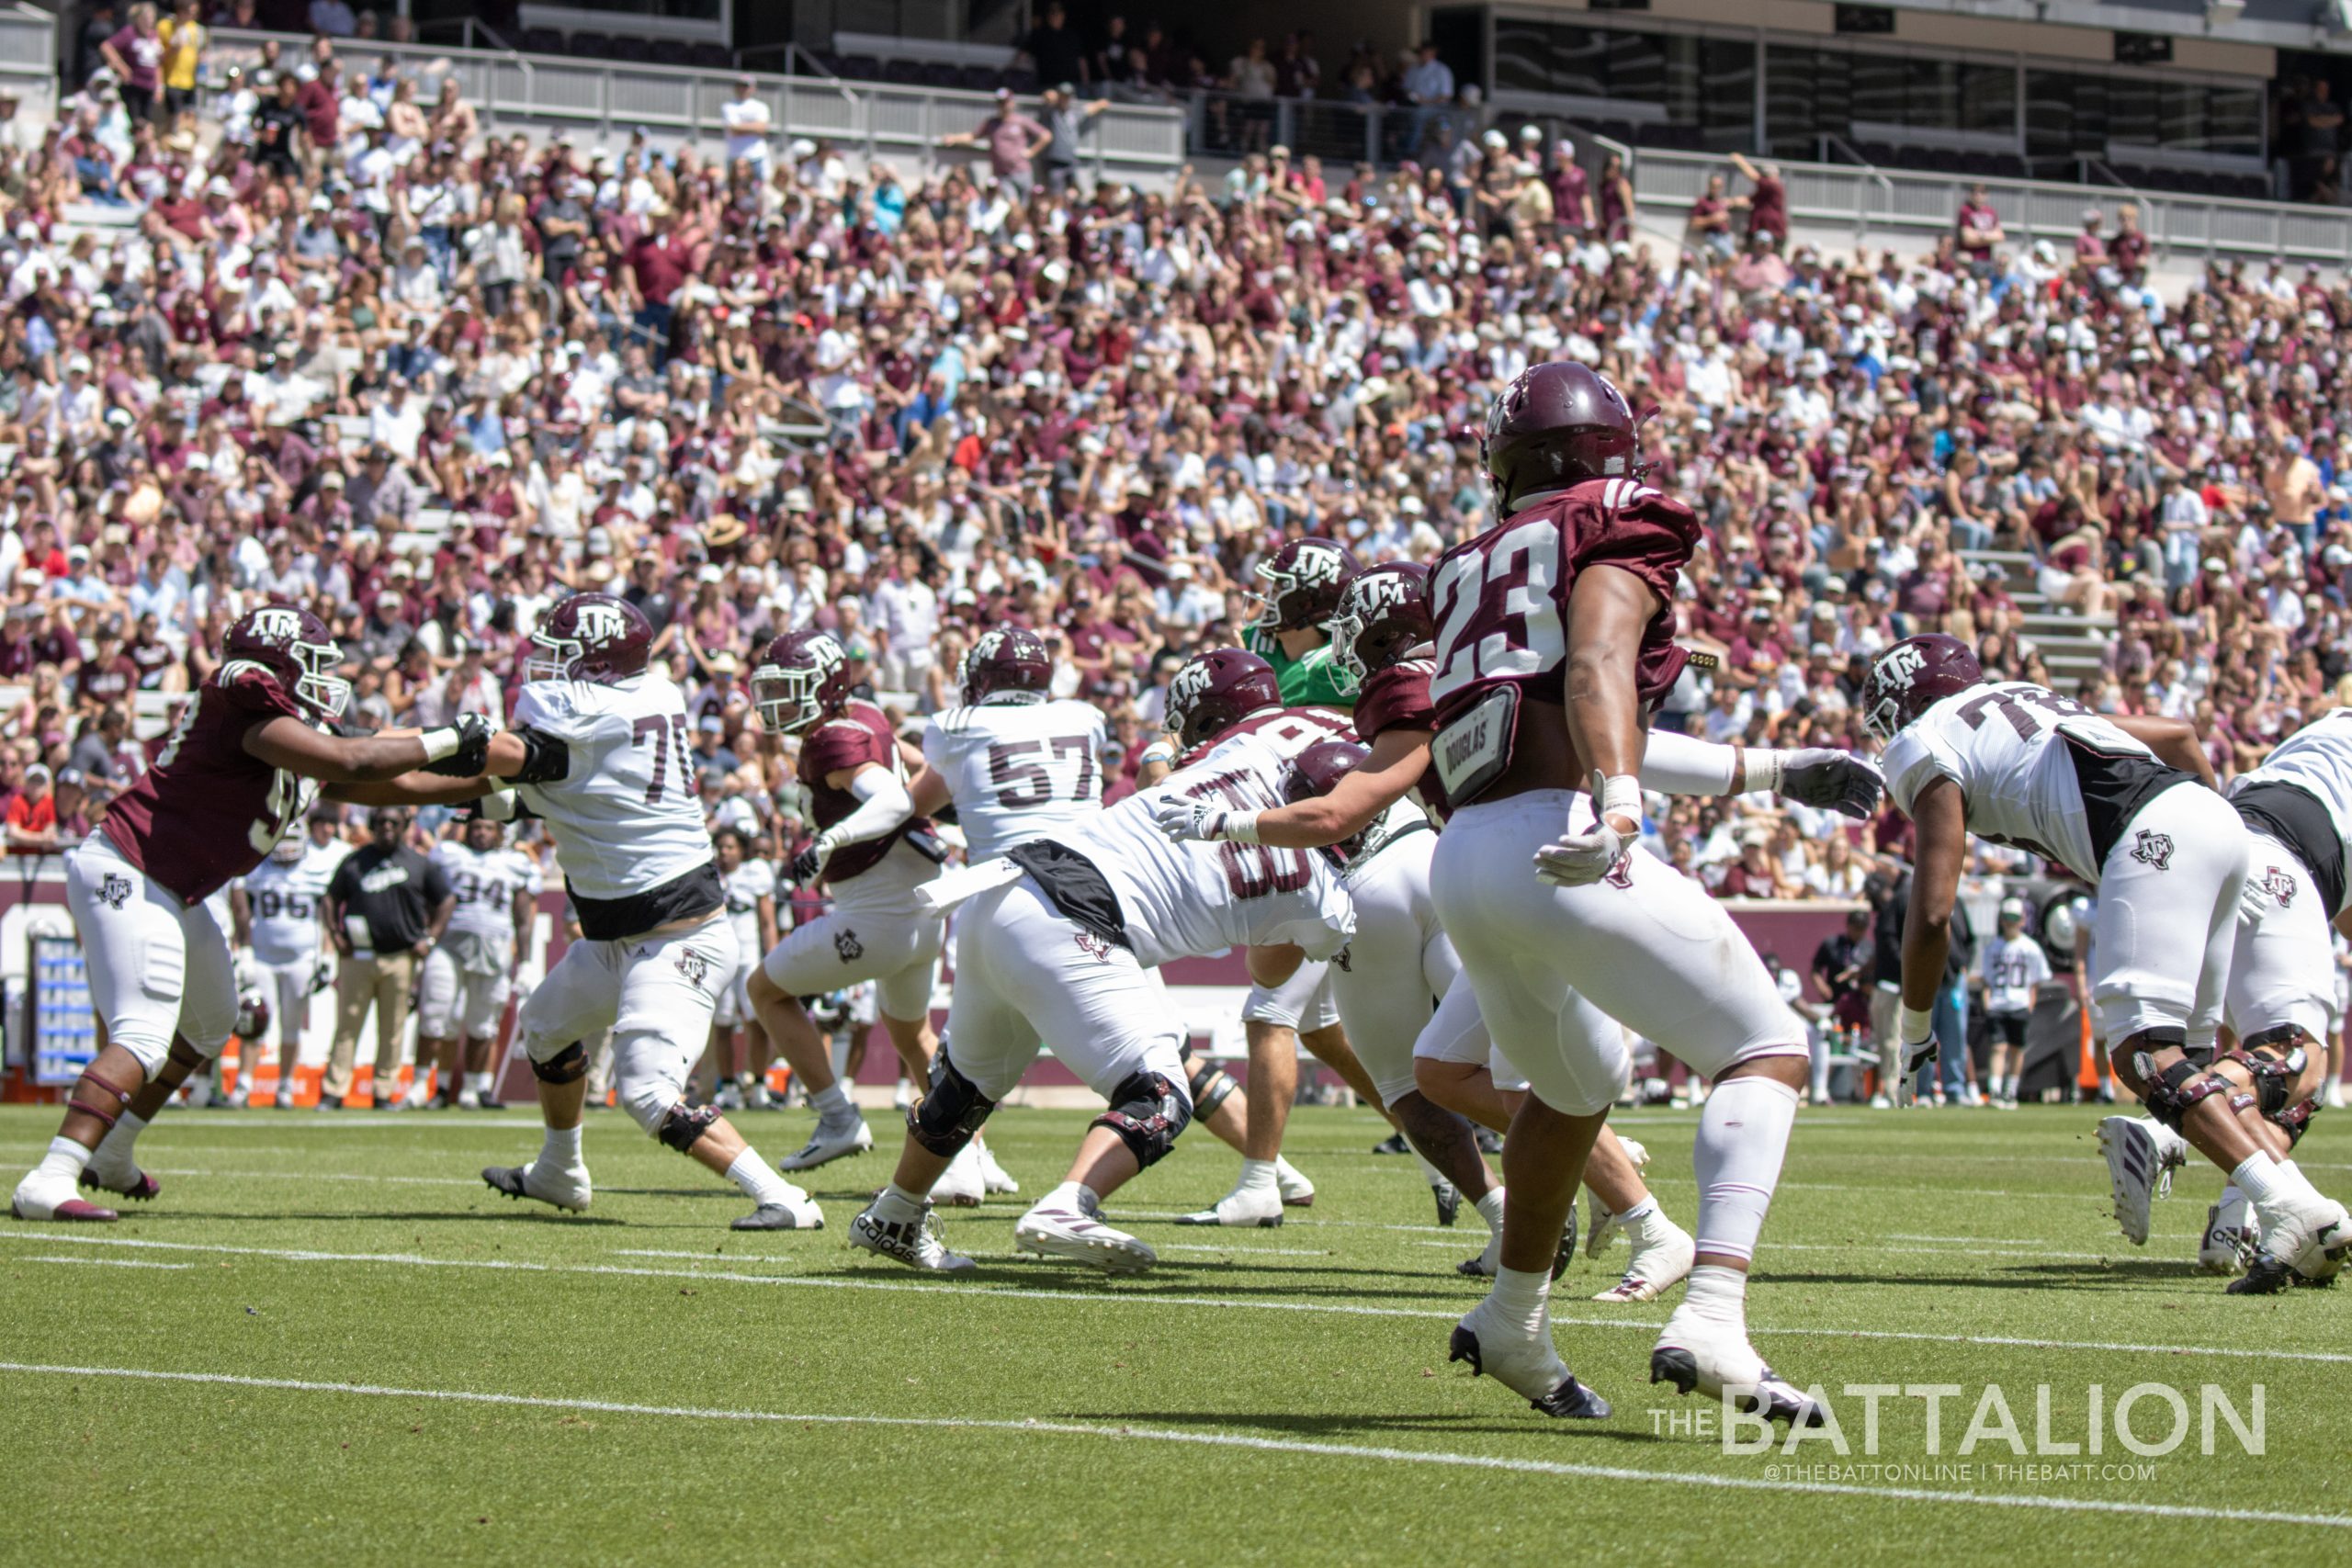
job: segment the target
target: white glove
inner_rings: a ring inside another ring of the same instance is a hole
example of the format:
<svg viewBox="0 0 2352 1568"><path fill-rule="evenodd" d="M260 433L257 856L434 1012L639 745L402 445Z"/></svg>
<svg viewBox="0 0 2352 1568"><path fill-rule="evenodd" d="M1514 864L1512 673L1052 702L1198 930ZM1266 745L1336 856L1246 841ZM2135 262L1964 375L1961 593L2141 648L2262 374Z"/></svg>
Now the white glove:
<svg viewBox="0 0 2352 1568"><path fill-rule="evenodd" d="M1533 860L1539 880L1557 886L1574 887L1588 886L1603 878L1624 858L1635 835L1622 834L1604 816L1589 832L1567 835L1538 851Z"/></svg>
<svg viewBox="0 0 2352 1568"><path fill-rule="evenodd" d="M1232 840L1255 842L1254 827L1258 813L1250 811L1237 811L1207 802L1171 795L1161 798L1152 810L1156 825L1173 840Z"/></svg>
<svg viewBox="0 0 2352 1568"><path fill-rule="evenodd" d="M513 822L515 818L519 797L514 790L507 787L492 791L477 798L473 804L476 816L480 818L503 823Z"/></svg>
<svg viewBox="0 0 2352 1568"><path fill-rule="evenodd" d="M2240 900L2240 919L2249 921L2258 921L2276 906L2276 901L2268 887L2255 875L2248 875L2242 884Z"/></svg>

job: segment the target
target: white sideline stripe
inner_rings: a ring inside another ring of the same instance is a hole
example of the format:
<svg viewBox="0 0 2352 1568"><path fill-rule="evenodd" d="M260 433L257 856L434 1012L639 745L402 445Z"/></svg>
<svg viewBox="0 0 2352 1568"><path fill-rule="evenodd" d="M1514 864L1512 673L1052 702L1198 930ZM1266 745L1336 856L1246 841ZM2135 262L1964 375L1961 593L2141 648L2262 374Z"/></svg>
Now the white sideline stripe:
<svg viewBox="0 0 2352 1568"><path fill-rule="evenodd" d="M1244 1254L1277 1256L1329 1258L1336 1255L1329 1248L1295 1248L1167 1243L1151 1243L1156 1251L1179 1251L1223 1255Z"/></svg>
<svg viewBox="0 0 2352 1568"><path fill-rule="evenodd" d="M0 1361L0 1372L98 1378L588 1412L700 1421L871 1427L956 1431L985 1431L1164 1443L1308 1456L1703 1488L1857 1496L1872 1499L2037 1510L2271 1523L2324 1528L2352 1528L2352 1516L2316 1515L2087 1498L2036 1496L2009 1493L1970 1493L1822 1482L1784 1483L1755 1477L1520 1459L1501 1456L1261 1438L1243 1435L1054 1421L803 1413L641 1404L594 1399L326 1382L229 1374L137 1369L60 1366Z"/></svg>
<svg viewBox="0 0 2352 1568"><path fill-rule="evenodd" d="M933 1292L1010 1300L1052 1300L1121 1306L1181 1306L1453 1321L1461 1315L1453 1310L1183 1296L1134 1295L1108 1290L1091 1292L974 1285L902 1283L835 1276L790 1276L582 1264L549 1264L517 1260L439 1258L413 1254L358 1254L189 1243L0 1229L0 1242L21 1240L264 1258L294 1262L346 1262L414 1267L673 1279L901 1293ZM2352 1353L2236 1347L2175 1346L2165 1349L2147 1343L2085 1341L1816 1325L1778 1327L1750 1325L1750 1336L1805 1336L2065 1350L2092 1350L2173 1356L2194 1355L2336 1364L2352 1363ZM1657 1330L1664 1322L1620 1316L1569 1317L1555 1314L1549 1320L1555 1325Z"/></svg>
<svg viewBox="0 0 2352 1568"><path fill-rule="evenodd" d="M708 1262L774 1263L781 1266L788 1264L790 1260L779 1258L772 1258L751 1255L729 1257L710 1252L665 1249L614 1248L609 1251L615 1256L695 1259Z"/></svg>
<svg viewBox="0 0 2352 1568"><path fill-rule="evenodd" d="M1867 1248L1872 1255L1919 1255L1964 1258L2011 1258L2052 1260L2102 1260L2113 1255L2098 1253L2036 1251L2008 1251L1973 1247L1887 1247L1869 1245ZM1846 1252L1860 1249L1865 1244L1800 1244L1776 1241L1770 1245L1770 1252L1797 1251ZM1408 1244L1428 1248L1462 1250L1461 1245L1439 1241L1420 1241Z"/></svg>
<svg viewBox="0 0 2352 1568"><path fill-rule="evenodd" d="M55 1264L94 1266L173 1270L191 1269L195 1265L184 1263L168 1263L144 1260L42 1255L32 1255L22 1261Z"/></svg>

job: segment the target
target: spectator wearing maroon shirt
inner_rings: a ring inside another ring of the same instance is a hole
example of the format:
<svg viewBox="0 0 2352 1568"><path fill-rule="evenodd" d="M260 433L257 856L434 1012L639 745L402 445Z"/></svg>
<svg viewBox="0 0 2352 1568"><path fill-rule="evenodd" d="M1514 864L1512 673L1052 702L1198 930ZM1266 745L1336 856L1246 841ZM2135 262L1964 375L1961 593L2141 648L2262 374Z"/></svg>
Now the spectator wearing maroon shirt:
<svg viewBox="0 0 2352 1568"><path fill-rule="evenodd" d="M1995 247L2006 242L2006 235L1996 212L1992 206L1984 184L1974 183L1956 213L1954 236L1956 251L1982 274L1991 266Z"/></svg>
<svg viewBox="0 0 2352 1568"><path fill-rule="evenodd" d="M634 321L639 329L651 337L654 359L664 364L670 356L669 334L674 317L673 296L693 270L690 249L666 226L639 237L627 254L641 301Z"/></svg>
<svg viewBox="0 0 2352 1568"><path fill-rule="evenodd" d="M294 104L302 118L313 164L334 154L339 129L339 96L336 85L337 69L332 61L322 62L315 77L299 88Z"/></svg>
<svg viewBox="0 0 2352 1568"><path fill-rule="evenodd" d="M1746 195L1733 199L1734 208L1744 208L1747 215L1747 234L1752 238L1761 235L1776 249L1786 242L1789 225L1786 192L1777 163L1754 164L1736 151L1729 155L1736 171L1752 184L1753 189Z"/></svg>
<svg viewBox="0 0 2352 1568"><path fill-rule="evenodd" d="M156 6L142 0L130 7L127 23L99 47L107 65L119 76L125 111L133 122L153 119L160 101L164 45L158 29Z"/></svg>
<svg viewBox="0 0 2352 1568"><path fill-rule="evenodd" d="M2118 207L2118 232L2107 242L2107 248L2119 273L2126 279L2136 277L2144 266L2149 246L2148 237L2140 228L2139 210L2134 203L2122 203Z"/></svg>

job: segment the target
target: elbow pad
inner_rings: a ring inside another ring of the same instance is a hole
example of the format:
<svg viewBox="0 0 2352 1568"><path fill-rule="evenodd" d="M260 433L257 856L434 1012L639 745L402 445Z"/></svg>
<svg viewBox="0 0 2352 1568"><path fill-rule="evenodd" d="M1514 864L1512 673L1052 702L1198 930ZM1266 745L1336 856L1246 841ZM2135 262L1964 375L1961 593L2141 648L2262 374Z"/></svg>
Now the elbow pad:
<svg viewBox="0 0 2352 1568"><path fill-rule="evenodd" d="M526 750L525 763L508 781L517 784L538 784L563 780L569 775L569 744L561 739L530 728L521 728L513 732L523 741Z"/></svg>

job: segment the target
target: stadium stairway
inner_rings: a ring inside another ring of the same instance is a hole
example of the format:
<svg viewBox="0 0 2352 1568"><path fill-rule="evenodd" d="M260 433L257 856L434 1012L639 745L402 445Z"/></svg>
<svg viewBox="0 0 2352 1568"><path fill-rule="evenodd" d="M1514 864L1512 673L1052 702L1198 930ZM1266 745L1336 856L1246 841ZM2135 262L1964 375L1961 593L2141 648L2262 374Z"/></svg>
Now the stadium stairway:
<svg viewBox="0 0 2352 1568"><path fill-rule="evenodd" d="M1960 552L1961 558L1972 566L1990 566L2001 570L2007 591L2021 611L2022 632L2042 657L2055 684L2077 686L2104 665L2116 626L2112 616L2091 617L2054 607L2039 588L2034 557L2024 551L1981 550Z"/></svg>

